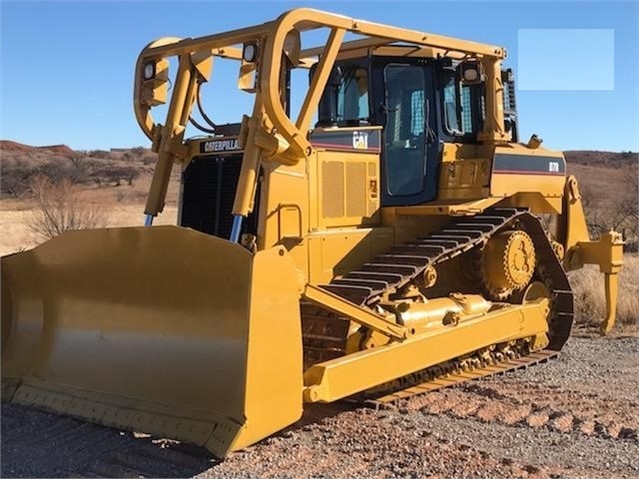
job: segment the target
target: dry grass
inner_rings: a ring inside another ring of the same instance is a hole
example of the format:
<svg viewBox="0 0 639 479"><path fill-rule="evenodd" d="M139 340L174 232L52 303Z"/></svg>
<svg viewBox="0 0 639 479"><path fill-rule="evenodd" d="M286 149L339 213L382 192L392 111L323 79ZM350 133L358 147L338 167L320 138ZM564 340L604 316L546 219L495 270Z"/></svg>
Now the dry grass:
<svg viewBox="0 0 639 479"><path fill-rule="evenodd" d="M52 238L70 230L102 228L106 226L106 217L100 205L88 203L81 196L80 190L68 179L64 179L58 182L52 182L47 176L37 176L31 182L30 190L31 190L35 207L29 227L33 233L45 239Z"/></svg>
<svg viewBox="0 0 639 479"><path fill-rule="evenodd" d="M575 320L577 325L588 326L598 326L604 318L606 313L606 307L604 289L604 277L597 266L590 265L569 274L570 281L575 293ZM619 289L616 330L631 329L637 329L639 317L639 254L625 254L624 263L619 279Z"/></svg>
<svg viewBox="0 0 639 479"><path fill-rule="evenodd" d="M0 237L0 256L20 251L29 249L39 244L42 240L32 233L29 227L33 214L31 209L23 208L19 210L0 210L0 229L3 233Z"/></svg>
<svg viewBox="0 0 639 479"><path fill-rule="evenodd" d="M0 256L32 248L41 243L43 239L31 231L29 226L33 218L34 210L23 204L20 209L11 210L5 209L0 209L0 229L3 233L0 237ZM108 203L103 209L106 219L106 227L142 226L144 219L144 204L134 204ZM154 221L155 225L176 224L177 220L177 206L166 206L164 212Z"/></svg>
<svg viewBox="0 0 639 479"><path fill-rule="evenodd" d="M92 206L99 205L104 214L106 220L105 227L116 227L141 226L144 221L144 204L151 180L151 174L142 175L133 185L101 187L78 187L80 196L86 204ZM32 198L24 197L22 198L3 198L0 202L0 229L3 233L0 237L0 256L29 249L41 243L43 239L31 232L29 226L32 222L37 209ZM177 202L179 187L179 173L176 167L169 186L165 210L153 223L157 225L176 224L177 220Z"/></svg>
<svg viewBox="0 0 639 479"><path fill-rule="evenodd" d="M31 232L29 224L33 217L33 212L30 208L17 211L0 210L0 230L4 231L0 238L0 256L32 248L43 242L42 238ZM110 204L104 208L105 215L107 219L107 227L143 226L144 218L143 212L144 204L131 205ZM177 210L176 206L170 206L157 218L154 225L176 224L177 216Z"/></svg>

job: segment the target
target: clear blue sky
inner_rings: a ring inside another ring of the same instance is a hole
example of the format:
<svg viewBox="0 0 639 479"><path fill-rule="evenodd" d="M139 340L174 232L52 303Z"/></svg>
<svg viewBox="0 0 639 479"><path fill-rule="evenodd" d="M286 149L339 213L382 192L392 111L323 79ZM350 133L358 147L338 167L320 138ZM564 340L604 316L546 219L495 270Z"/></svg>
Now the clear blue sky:
<svg viewBox="0 0 639 479"><path fill-rule="evenodd" d="M298 2L263 1L259 2L176 1L42 2L1 0L1 110L0 137L35 145L65 143L75 149L105 149L111 147L150 146L134 119L131 105L133 69L138 53L149 41L162 36L199 36L267 21L288 9L301 6L319 8L362 19L505 46L509 53L506 65L514 68L520 85L518 101L522 139L536 132L548 147L560 149L596 149L618 151L639 150L639 10L637 1L483 2L386 1ZM218 122L238 121L248 105L246 93L216 95L212 88L202 91L208 113ZM597 29L592 36L574 37L569 30ZM236 74L218 68L215 72L230 82ZM575 88L584 85L601 89L565 90L574 79ZM563 30L565 42L557 44ZM526 58L518 58L518 52L526 52Z"/></svg>

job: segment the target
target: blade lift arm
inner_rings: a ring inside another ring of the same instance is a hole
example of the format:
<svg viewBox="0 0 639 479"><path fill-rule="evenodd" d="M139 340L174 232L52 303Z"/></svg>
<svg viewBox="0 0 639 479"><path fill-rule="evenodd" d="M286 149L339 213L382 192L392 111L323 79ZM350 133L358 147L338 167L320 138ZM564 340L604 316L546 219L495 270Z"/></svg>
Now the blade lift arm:
<svg viewBox="0 0 639 479"><path fill-rule="evenodd" d="M457 355L469 353L493 344L541 335L545 337L548 327L546 319L549 313L549 306L547 298L541 298L516 307L510 305L492 310L486 314L468 318L458 323L435 329L429 332L413 335L403 340L392 341L384 345L354 353L312 365L304 374L304 401L308 403L321 402L330 402L344 398L378 385L445 361L451 359L451 351L455 351Z"/></svg>
<svg viewBox="0 0 639 479"><path fill-rule="evenodd" d="M145 226L151 226L154 217L163 210L173 165L176 161L181 162L187 158L189 153L188 146L184 144L184 135L196 96L198 83L209 80L211 74L213 59L210 52L182 53L178 58L178 69L164 126L154 123L150 115L150 108L165 103L168 89L168 61L163 58L143 62L141 56L136 67L136 86L134 94L134 103L136 107L136 116L141 127L152 140L152 150L159 153L145 209ZM179 39L167 39L151 44L170 42L175 42Z"/></svg>

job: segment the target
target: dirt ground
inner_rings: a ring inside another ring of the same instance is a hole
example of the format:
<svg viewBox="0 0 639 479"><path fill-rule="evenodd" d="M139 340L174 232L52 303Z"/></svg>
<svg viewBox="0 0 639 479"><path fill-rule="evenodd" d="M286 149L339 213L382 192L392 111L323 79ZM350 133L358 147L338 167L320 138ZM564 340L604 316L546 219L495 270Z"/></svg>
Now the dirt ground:
<svg viewBox="0 0 639 479"><path fill-rule="evenodd" d="M379 410L347 404L316 405L308 409L299 423L221 462L211 458L205 450L171 441L102 427L12 404L2 406L1 477L152 477L245 478L254 477L373 478L418 477L449 478L639 478L639 339L631 337L579 337L578 330L557 359L530 368L403 400L389 409Z"/></svg>

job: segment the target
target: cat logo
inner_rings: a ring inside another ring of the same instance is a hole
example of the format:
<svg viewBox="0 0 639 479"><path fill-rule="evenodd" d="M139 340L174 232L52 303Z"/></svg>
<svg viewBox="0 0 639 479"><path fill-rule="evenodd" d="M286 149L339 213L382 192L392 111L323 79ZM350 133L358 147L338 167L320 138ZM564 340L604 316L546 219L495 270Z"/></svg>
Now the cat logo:
<svg viewBox="0 0 639 479"><path fill-rule="evenodd" d="M353 131L353 136L353 141L352 139L353 148L358 149L368 149L368 136L369 136L368 132Z"/></svg>
<svg viewBox="0 0 639 479"><path fill-rule="evenodd" d="M241 150L241 147L237 138L232 138L228 139L208 141L204 143L201 149L203 153L207 153L220 152Z"/></svg>

